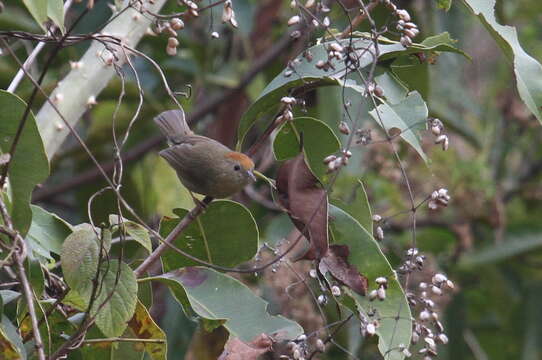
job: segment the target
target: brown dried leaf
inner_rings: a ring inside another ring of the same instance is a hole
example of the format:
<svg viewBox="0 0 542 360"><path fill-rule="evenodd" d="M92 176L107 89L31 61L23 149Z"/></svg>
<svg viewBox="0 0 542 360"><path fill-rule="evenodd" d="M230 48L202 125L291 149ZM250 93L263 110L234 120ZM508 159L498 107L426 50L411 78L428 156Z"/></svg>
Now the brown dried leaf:
<svg viewBox="0 0 542 360"><path fill-rule="evenodd" d="M328 201L326 192L320 185L317 178L314 176L306 164L303 153L300 153L296 158L287 161L278 169L277 180L278 199L282 206L286 208L293 223L299 230L310 242L311 246L302 258L310 260L320 259L325 256L328 249Z"/></svg>
<svg viewBox="0 0 542 360"><path fill-rule="evenodd" d="M265 334L262 333L249 343L245 343L236 337L230 337L225 346L223 352L217 360L256 360L261 355L271 350L273 342L271 338Z"/></svg>
<svg viewBox="0 0 542 360"><path fill-rule="evenodd" d="M349 249L347 245L336 245L338 244L330 246L326 256L322 259L320 267L325 266L327 270L331 273L333 277L356 292L362 295L365 295L368 287L368 281L366 277L359 273L355 266L348 264Z"/></svg>

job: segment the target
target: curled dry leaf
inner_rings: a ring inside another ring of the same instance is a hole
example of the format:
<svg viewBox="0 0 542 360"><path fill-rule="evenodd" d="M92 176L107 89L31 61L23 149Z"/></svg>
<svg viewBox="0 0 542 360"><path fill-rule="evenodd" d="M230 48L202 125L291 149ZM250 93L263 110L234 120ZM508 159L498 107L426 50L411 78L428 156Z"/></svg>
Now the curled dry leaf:
<svg viewBox="0 0 542 360"><path fill-rule="evenodd" d="M320 185L318 180L312 173L306 164L303 153L301 153L294 158L283 163L278 172L277 179L278 200L287 211L293 223L304 236L310 241L311 245L308 251L303 255L302 259L314 260L323 258L327 252L328 248L328 201L326 192Z"/></svg>
<svg viewBox="0 0 542 360"><path fill-rule="evenodd" d="M347 245L340 245L336 244L330 246L326 256L321 260L320 267L321 271L326 270L330 272L333 277L356 292L362 295L366 294L368 286L368 281L366 277L359 273L355 266L349 264L348 259L349 253L350 251Z"/></svg>
<svg viewBox="0 0 542 360"><path fill-rule="evenodd" d="M225 345L223 352L217 360L257 360L259 356L271 350L272 345L273 343L271 338L265 334L262 333L249 343L245 343L236 337L230 337L230 338Z"/></svg>

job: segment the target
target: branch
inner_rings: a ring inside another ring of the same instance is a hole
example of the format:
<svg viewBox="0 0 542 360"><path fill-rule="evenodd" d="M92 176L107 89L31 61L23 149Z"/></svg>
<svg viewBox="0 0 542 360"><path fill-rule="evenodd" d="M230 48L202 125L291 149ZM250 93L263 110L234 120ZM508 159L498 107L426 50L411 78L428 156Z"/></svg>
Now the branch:
<svg viewBox="0 0 542 360"><path fill-rule="evenodd" d="M8 213L7 208L1 196L0 197L0 213L4 224L12 235L13 245L14 248L18 247L15 252L15 256L14 257L17 270L17 275L22 286L22 290L28 307L28 311L31 321L33 333L34 333L35 347L37 351L39 360L46 360L43 342L41 336L34 303L34 296L24 266L24 260L26 252L24 239L21 236L14 228L11 218Z"/></svg>
<svg viewBox="0 0 542 360"><path fill-rule="evenodd" d="M214 111L222 104L226 102L251 83L254 78L272 62L286 50L293 41L289 36L285 36L275 44L272 48L258 59L253 66L243 77L236 87L214 97L195 109L195 111L188 115L187 121L192 126ZM92 168L72 178L66 182L58 185L35 191L33 197L33 201L43 201L81 185L95 180L101 177L100 171L96 168ZM160 144L163 138L160 134L145 141L125 152L122 159L126 163L136 160ZM102 166L107 172L111 172L114 167L114 161L109 161Z"/></svg>
<svg viewBox="0 0 542 360"><path fill-rule="evenodd" d="M180 233L185 229L203 212L205 205L209 204L213 199L207 196L203 199L202 204L199 204L195 207L185 216L183 218L168 235L164 241L143 261L134 271L137 278L141 277L160 257L170 246Z"/></svg>

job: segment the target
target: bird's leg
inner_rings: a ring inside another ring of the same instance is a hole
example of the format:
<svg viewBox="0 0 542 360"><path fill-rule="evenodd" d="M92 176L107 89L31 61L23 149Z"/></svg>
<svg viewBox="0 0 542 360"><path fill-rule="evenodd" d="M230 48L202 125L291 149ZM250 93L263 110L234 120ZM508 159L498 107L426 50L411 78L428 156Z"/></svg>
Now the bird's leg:
<svg viewBox="0 0 542 360"><path fill-rule="evenodd" d="M200 200L196 197L192 191L189 191L190 194L195 205L199 205L203 210L204 211L205 211L208 205L204 202Z"/></svg>

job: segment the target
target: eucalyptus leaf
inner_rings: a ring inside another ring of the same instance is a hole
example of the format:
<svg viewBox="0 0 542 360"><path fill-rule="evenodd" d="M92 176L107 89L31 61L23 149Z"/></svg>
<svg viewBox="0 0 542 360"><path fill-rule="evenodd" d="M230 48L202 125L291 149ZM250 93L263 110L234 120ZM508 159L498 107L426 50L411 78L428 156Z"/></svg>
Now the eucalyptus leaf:
<svg viewBox="0 0 542 360"><path fill-rule="evenodd" d="M542 65L536 60L525 52L525 50L521 47L515 27L499 24L496 19L495 10L496 0L463 0L466 5L480 20L503 51L505 55L513 64L517 88L521 98L528 108L538 120L542 123Z"/></svg>
<svg viewBox="0 0 542 360"><path fill-rule="evenodd" d="M375 278L380 277L386 277L388 281L388 287L386 291L386 299L382 301L375 300L371 302L368 298L346 288L345 293L349 295L339 300L355 313L360 313L371 320L370 313L374 311L379 322L376 332L379 338L378 348L385 359L400 360L404 358L404 354L398 350L399 344L410 345L412 326L410 309L407 300L395 273L376 241L369 232L365 229L352 217L338 207L330 206L330 230L335 244L348 246L349 250L348 262L356 267L359 272L369 279L369 289L376 288Z"/></svg>
<svg viewBox="0 0 542 360"><path fill-rule="evenodd" d="M31 193L35 186L45 180L49 173L49 163L44 151L43 143L37 128L34 116L29 113L24 128L19 138L15 152L11 157L8 175L9 183L11 187L11 214L14 225L21 235L25 236L30 226L32 218L32 212L30 206ZM0 132L0 152L9 153L20 123L26 108L25 102L15 95L2 90L0 90Z"/></svg>
<svg viewBox="0 0 542 360"><path fill-rule="evenodd" d="M189 267L174 272L170 272L163 275L144 279L144 281L154 280L165 283L172 291L185 310L188 305L192 312L205 319L222 322L232 337L237 337L245 342L249 342L257 336L263 333L271 336L279 341L294 338L303 333L303 328L295 322L280 316L272 316L267 311L267 303L252 293L248 287L232 277L204 267Z"/></svg>

